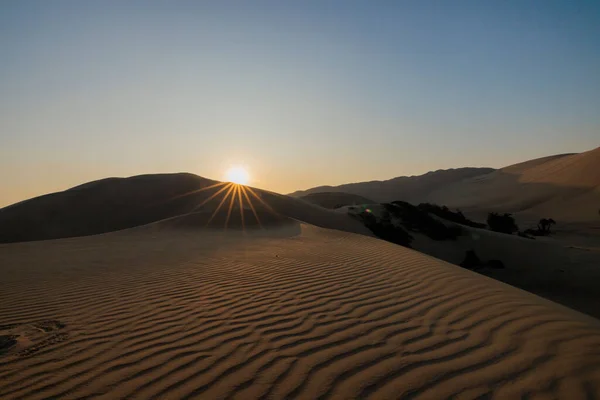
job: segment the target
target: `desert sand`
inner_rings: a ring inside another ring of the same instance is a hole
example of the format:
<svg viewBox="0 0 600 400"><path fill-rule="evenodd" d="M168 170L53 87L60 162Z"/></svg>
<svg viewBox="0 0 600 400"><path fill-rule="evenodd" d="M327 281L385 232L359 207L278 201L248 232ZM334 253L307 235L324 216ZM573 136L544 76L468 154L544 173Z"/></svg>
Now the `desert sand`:
<svg viewBox="0 0 600 400"><path fill-rule="evenodd" d="M5 345L0 357L0 399L89 398L231 398L244 399L333 398L548 398L585 399L600 395L600 321L502 283L420 253L364 235L323 228L281 216L264 217L262 226L239 230L239 219L227 230L205 227L205 215L193 214L111 233L84 237L0 245L0 322Z"/></svg>
<svg viewBox="0 0 600 400"><path fill-rule="evenodd" d="M342 210L331 211L302 199L212 181L190 174L164 174L102 180L16 204L0 210L0 399L97 398L157 399L218 398L255 399L351 399L532 398L590 399L600 397L600 320L573 309L600 316L600 298L595 294L599 248L575 235L570 246L558 244L547 237L536 241L469 228L454 242L435 242L415 233L414 250L379 240L361 222ZM544 180L580 177L581 204L591 204L597 189L593 168L596 152L558 156L517 165L483 179L513 187L515 179L502 181L509 173L538 189ZM509 266L485 276L457 266L467 249L474 249L484 258L501 258ZM548 209L575 199L568 196L542 202ZM471 190L479 178L468 178L455 185ZM587 216L581 208L573 217ZM484 182L480 190L494 186Z"/></svg>
<svg viewBox="0 0 600 400"><path fill-rule="evenodd" d="M336 209L344 206L353 205L358 205L375 203L375 201L365 197L354 194L341 192L321 192L317 193L313 193L298 197L307 202L318 205L324 208L331 209Z"/></svg>
<svg viewBox="0 0 600 400"><path fill-rule="evenodd" d="M551 216L556 220L575 222L597 221L600 217L600 147L587 152L554 156L530 161L506 167L488 174L453 183L428 195L427 201L446 204L450 207L459 207L466 211L485 211L494 210L517 213L522 220L528 217Z"/></svg>
<svg viewBox="0 0 600 400"><path fill-rule="evenodd" d="M460 226L461 233L454 240L434 240L422 233L411 231L412 240L411 247L417 251L459 266L465 258L466 252L472 250L483 260L500 260L506 267L501 269L481 268L477 272L541 296L600 319L600 291L597 286L600 281L600 237L592 232L589 236L582 236L582 228L578 228L571 238L562 231L556 232L548 237L538 237L534 240L525 238L457 224L438 218L444 224L450 226ZM357 207L342 207L335 211L355 215L365 208L380 219L385 207L380 204L370 204ZM394 220L395 225L402 226L401 220ZM570 246L569 242L578 243Z"/></svg>

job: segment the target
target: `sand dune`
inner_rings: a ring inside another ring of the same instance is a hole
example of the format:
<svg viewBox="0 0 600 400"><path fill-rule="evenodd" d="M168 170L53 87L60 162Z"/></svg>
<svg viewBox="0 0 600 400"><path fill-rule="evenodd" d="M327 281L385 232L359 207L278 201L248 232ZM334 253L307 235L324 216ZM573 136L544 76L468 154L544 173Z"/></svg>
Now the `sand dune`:
<svg viewBox="0 0 600 400"><path fill-rule="evenodd" d="M371 204L360 207L345 207L336 211L351 214L359 218L364 208L368 208L370 214L382 222L382 217L389 218L390 223L403 229L411 235L410 247L420 252L457 265L463 263L467 251L474 251L481 261L498 260L503 264L503 268L491 268L480 265L477 272L536 294L600 319L600 294L597 283L600 279L600 250L598 236L586 236L589 242L571 246L561 232L555 233L550 237L539 237L535 240L457 224L432 215L431 216L445 225L459 228L457 237L444 237L439 234L435 237L428 236L424 225L420 226L418 220L413 217L408 224L399 214L391 215L382 204ZM580 239L584 233L579 231L577 235Z"/></svg>
<svg viewBox="0 0 600 400"><path fill-rule="evenodd" d="M589 398L600 394L600 322L548 301L408 249L368 237L296 223L297 231L272 227L270 236L231 232L218 236L205 229L182 229L168 224L160 229L154 224L104 235L39 242L0 245L1 282L0 313L2 336L15 335L16 345L5 350L0 357L0 397L4 399L29 398L242 398L435 398L493 396L500 398L536 397Z"/></svg>
<svg viewBox="0 0 600 400"><path fill-rule="evenodd" d="M552 300L600 319L600 294L597 283L600 279L600 249L580 248L568 246L550 239L539 238L535 240L524 239L514 235L509 235L473 228L463 227L464 233L454 241L434 241L422 235L414 234L413 249L457 265L464 260L466 251L473 249L482 260L501 260L507 268L501 269L486 268L478 272Z"/></svg>
<svg viewBox="0 0 600 400"><path fill-rule="evenodd" d="M341 191L367 197L379 202L401 200L413 203L430 202L461 209L479 218L490 211L518 213L521 219L551 217L566 222L584 222L597 221L600 210L600 147L593 150L576 154L563 154L531 160L496 170L488 168L463 168L430 172L421 176L396 178L386 181L361 182L333 187L327 186L292 193L293 197L316 193Z"/></svg>
<svg viewBox="0 0 600 400"><path fill-rule="evenodd" d="M491 168L468 168L462 168L433 171L417 176L403 176L381 181L374 181L353 183L336 186L322 186L313 188L306 190L300 190L290 194L290 196L299 197L317 193L336 192L342 192L359 195L373 200L377 202L387 202L397 200L402 200L410 202L420 202L422 198L437 188L472 177L483 175L495 170Z"/></svg>
<svg viewBox="0 0 600 400"><path fill-rule="evenodd" d="M102 180L0 210L4 241L62 238L0 245L0 399L90 398L190 399L195 398L279 399L416 398L547 398L588 399L600 396L600 321L568 308L421 253L373 238L362 224L346 215L294 198L262 190L226 185L185 173ZM476 242L487 257L514 245L486 237ZM452 260L447 248L426 248L426 242L416 240L415 248ZM522 265L539 262L538 253L532 252ZM473 239L450 250L459 252L474 245ZM527 271L519 266L514 273Z"/></svg>
<svg viewBox="0 0 600 400"><path fill-rule="evenodd" d="M323 192L321 193L314 193L302 196L299 198L301 199L328 209L334 209L345 206L359 204L371 204L376 202L368 198L354 194L339 192Z"/></svg>
<svg viewBox="0 0 600 400"><path fill-rule="evenodd" d="M45 195L0 209L0 243L55 239L105 233L138 226L195 212L197 220L206 215L206 225L222 228L229 224L233 226L242 222L229 221L229 217L238 219L240 209L245 209L246 218L243 222L251 225L255 223L257 213L268 219L277 218L281 215L327 228L341 229L346 231L370 234L361 224L345 216L334 213L312 204L263 190L214 181L191 174L171 174L141 175L128 178L111 178L84 184L66 191Z"/></svg>
<svg viewBox="0 0 600 400"><path fill-rule="evenodd" d="M472 178L453 184L431 193L426 200L464 209L468 211L491 210L528 214L536 216L548 216L565 221L594 221L598 219L600 199L600 148L578 154L570 154L544 158L510 166L482 176Z"/></svg>

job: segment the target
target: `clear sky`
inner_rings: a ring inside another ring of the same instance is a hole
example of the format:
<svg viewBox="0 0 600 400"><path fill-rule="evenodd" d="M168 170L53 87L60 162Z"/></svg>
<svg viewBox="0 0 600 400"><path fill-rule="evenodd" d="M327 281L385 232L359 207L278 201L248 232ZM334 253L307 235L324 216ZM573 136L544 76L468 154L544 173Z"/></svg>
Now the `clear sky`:
<svg viewBox="0 0 600 400"><path fill-rule="evenodd" d="M0 206L104 177L184 171L219 180L230 165L245 164L250 171L253 186L285 193L314 186L419 174L435 169L466 166L501 166L546 155L587 150L600 145L600 2L567 0L379 1L372 0L258 1L115 1L5 0L0 2Z"/></svg>

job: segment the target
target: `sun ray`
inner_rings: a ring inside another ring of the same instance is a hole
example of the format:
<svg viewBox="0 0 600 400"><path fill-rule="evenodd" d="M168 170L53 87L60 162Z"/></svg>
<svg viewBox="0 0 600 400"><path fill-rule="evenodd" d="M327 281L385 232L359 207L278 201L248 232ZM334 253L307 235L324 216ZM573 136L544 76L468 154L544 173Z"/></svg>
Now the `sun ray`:
<svg viewBox="0 0 600 400"><path fill-rule="evenodd" d="M174 200L184 197L192 195L207 190L221 186L229 184L228 182L219 182L199 189L193 190L192 191L180 194L155 202L148 204L145 205L145 207L152 207L160 205L168 202Z"/></svg>
<svg viewBox="0 0 600 400"><path fill-rule="evenodd" d="M193 212L207 203L221 193L231 187L233 187L233 185L234 184L230 183L226 186L225 186L219 190L199 204L194 207L192 211Z"/></svg>
<svg viewBox="0 0 600 400"><path fill-rule="evenodd" d="M240 211L240 215L242 224L242 228L245 233L245 225L244 216L243 203L241 194L241 190L239 190L237 191L239 204Z"/></svg>
<svg viewBox="0 0 600 400"><path fill-rule="evenodd" d="M241 187L241 190L249 205L261 229L263 228L262 223L261 225L260 219L251 200L248 195L245 187Z"/></svg>
<svg viewBox="0 0 600 400"><path fill-rule="evenodd" d="M248 187L245 188L260 202L270 211L274 214L278 214L275 210L260 197L256 194L252 188Z"/></svg>
<svg viewBox="0 0 600 400"><path fill-rule="evenodd" d="M211 216L206 224L207 227L218 212L229 196L232 192L235 187L235 185L231 185L229 188L228 192L224 195L219 204Z"/></svg>
<svg viewBox="0 0 600 400"><path fill-rule="evenodd" d="M228 182L219 182L214 184L198 189L192 191L177 195L166 200L172 200L187 196L207 190L228 184Z"/></svg>
<svg viewBox="0 0 600 400"><path fill-rule="evenodd" d="M239 186L235 185L234 190L231 196L229 207L225 223L225 229L227 229L229 220L231 215L232 210L234 203L234 201L238 191L239 191Z"/></svg>

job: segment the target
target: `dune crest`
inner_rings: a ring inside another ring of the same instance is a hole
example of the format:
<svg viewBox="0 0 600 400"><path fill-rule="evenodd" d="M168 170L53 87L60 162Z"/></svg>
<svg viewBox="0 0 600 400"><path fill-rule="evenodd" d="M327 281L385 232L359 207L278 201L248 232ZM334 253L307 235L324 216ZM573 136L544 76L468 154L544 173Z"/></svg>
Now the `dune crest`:
<svg viewBox="0 0 600 400"><path fill-rule="evenodd" d="M360 233L370 234L361 224L344 215L332 212L312 204L275 193L240 185L210 180L191 174L166 174L143 175L126 178L110 178L83 184L65 191L38 197L0 209L0 243L7 243L65 238L101 234L140 226L182 216L187 218L171 220L172 224L203 226L217 228L262 227L261 218L266 225L282 223L287 217L319 226Z"/></svg>
<svg viewBox="0 0 600 400"><path fill-rule="evenodd" d="M492 211L519 213L529 218L546 218L550 216L560 219L564 222L597 222L600 209L600 147L586 152L555 155L527 161L512 165L496 170L489 168L460 168L452 170L433 171L419 176L400 177L385 181L360 182L333 187L325 186L294 192L291 196L316 195L320 193L342 192L371 198L377 202L387 202L401 200L415 204L422 203L433 203L463 210L480 216Z"/></svg>
<svg viewBox="0 0 600 400"><path fill-rule="evenodd" d="M597 221L600 201L600 147L588 152L547 157L510 166L485 175L468 179L451 185L431 193L426 200L470 211L495 211L521 213L536 216L548 216L565 221Z"/></svg>

